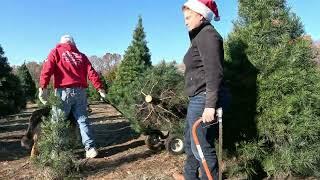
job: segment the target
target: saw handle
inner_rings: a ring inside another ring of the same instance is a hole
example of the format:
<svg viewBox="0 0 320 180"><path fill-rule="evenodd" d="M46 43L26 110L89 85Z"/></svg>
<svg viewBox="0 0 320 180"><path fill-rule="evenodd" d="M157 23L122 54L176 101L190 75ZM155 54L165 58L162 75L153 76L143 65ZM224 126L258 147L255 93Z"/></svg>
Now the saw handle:
<svg viewBox="0 0 320 180"><path fill-rule="evenodd" d="M204 155L201 147L199 141L197 134L197 127L198 129L200 125L202 121L202 120L200 117L194 124L192 127L192 136L196 146L197 150L202 162L203 166L205 170L205 172L209 180L213 180L213 178L211 174L207 163L204 157Z"/></svg>
<svg viewBox="0 0 320 180"><path fill-rule="evenodd" d="M199 141L197 134L197 127L198 129L202 122L202 118L199 118L194 124L192 127L192 136L196 146L197 150L202 162L204 168L207 176L209 180L213 180L213 176L212 176L207 163L206 161L201 147ZM221 179L222 175L222 171L221 167L222 163L222 117L223 113L222 108L218 108L216 112L217 120L217 122L214 122L209 125L207 125L204 127L202 126L203 128L219 123L219 179Z"/></svg>

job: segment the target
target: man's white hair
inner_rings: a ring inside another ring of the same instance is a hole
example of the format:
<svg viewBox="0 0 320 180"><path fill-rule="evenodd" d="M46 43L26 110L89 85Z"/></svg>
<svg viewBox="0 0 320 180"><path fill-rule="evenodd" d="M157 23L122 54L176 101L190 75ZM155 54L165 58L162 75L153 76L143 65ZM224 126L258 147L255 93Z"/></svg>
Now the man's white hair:
<svg viewBox="0 0 320 180"><path fill-rule="evenodd" d="M60 43L69 43L75 45L75 43L73 37L70 35L63 35L60 39Z"/></svg>

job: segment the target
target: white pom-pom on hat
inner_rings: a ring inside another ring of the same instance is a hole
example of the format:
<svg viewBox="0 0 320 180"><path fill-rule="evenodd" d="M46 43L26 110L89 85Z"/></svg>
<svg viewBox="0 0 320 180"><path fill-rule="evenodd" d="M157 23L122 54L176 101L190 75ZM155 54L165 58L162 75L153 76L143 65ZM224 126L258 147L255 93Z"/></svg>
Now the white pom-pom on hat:
<svg viewBox="0 0 320 180"><path fill-rule="evenodd" d="M219 21L220 19L219 13L217 5L214 0L188 0L184 5L184 7L186 7L200 14L206 19L209 21L211 21L214 14L214 19L215 21Z"/></svg>

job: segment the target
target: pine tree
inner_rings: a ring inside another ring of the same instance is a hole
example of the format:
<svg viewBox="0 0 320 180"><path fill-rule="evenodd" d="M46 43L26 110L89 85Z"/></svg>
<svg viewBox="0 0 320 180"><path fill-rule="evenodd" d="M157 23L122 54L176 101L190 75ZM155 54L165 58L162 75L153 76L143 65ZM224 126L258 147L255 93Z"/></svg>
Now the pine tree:
<svg viewBox="0 0 320 180"><path fill-rule="evenodd" d="M233 31L229 36L226 45L227 70L226 75L234 96L231 113L226 121L231 128L231 132L240 133L233 136L242 135L239 139L229 138L235 144L241 144L237 148L238 162L237 171L250 176L262 170L269 176L281 178L292 175L315 176L320 176L320 74L312 60L311 42L305 39L303 27L299 19L287 6L285 0L239 0L239 19L235 22Z"/></svg>
<svg viewBox="0 0 320 180"><path fill-rule="evenodd" d="M87 86L89 87L86 89L89 102L89 105L91 101L98 101L100 99L100 95L99 94L92 84L91 83Z"/></svg>
<svg viewBox="0 0 320 180"><path fill-rule="evenodd" d="M116 78L111 88L109 93L110 99L114 105L118 105L122 101L126 101L127 98L131 98L128 95L134 86L133 82L137 80L151 65L151 56L148 49L146 39L145 41L146 35L143 26L141 17L139 17L138 23L134 31L133 35L133 39L130 45L126 51L123 60L117 69Z"/></svg>
<svg viewBox="0 0 320 180"><path fill-rule="evenodd" d="M26 100L33 101L34 101L35 97L37 91L35 83L33 80L31 75L25 63L23 63L18 69L17 74L19 78L21 83L22 89L24 93Z"/></svg>
<svg viewBox="0 0 320 180"><path fill-rule="evenodd" d="M42 117L43 119L41 126L41 136L39 136L38 142L37 146L39 150L39 155L34 158L33 162L41 168L43 169L42 173L49 179L63 179L67 177L72 178L73 175L75 175L79 168L79 164L73 151L78 144L76 135L71 127L70 119L65 119L64 113L61 109L62 107L61 100L52 93L49 98L48 102L48 106L52 107L50 113L49 117Z"/></svg>
<svg viewBox="0 0 320 180"><path fill-rule="evenodd" d="M0 107L1 111L0 112L0 116L2 116L14 113L19 111L23 108L25 107L26 103L20 83L19 78L15 76L12 72L12 68L8 65L7 59L4 55L4 51L0 45Z"/></svg>
<svg viewBox="0 0 320 180"><path fill-rule="evenodd" d="M97 90L92 84L91 82L88 86L87 91L88 97L90 102L91 101L99 101L101 97ZM101 81L103 85L103 89L106 89L107 87L107 83L105 79L102 75L103 74L99 74L100 78Z"/></svg>
<svg viewBox="0 0 320 180"><path fill-rule="evenodd" d="M115 66L106 73L105 74L104 76L106 81L109 86L111 86L116 78L116 73L118 68L119 67Z"/></svg>

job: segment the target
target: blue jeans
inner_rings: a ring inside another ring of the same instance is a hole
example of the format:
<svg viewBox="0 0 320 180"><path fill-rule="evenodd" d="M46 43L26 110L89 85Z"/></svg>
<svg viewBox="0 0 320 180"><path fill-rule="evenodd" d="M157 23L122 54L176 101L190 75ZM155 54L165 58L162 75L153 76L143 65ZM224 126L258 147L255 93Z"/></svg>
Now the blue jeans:
<svg viewBox="0 0 320 180"><path fill-rule="evenodd" d="M93 139L93 133L91 125L89 122L87 115L87 99L86 92L85 88L60 88L56 89L56 95L61 98L63 107L63 110L65 114L66 119L71 112L79 126L82 140L82 143L87 151L89 148L95 147L95 143Z"/></svg>
<svg viewBox="0 0 320 180"><path fill-rule="evenodd" d="M198 169L200 166L201 175L202 173L201 179L208 179L206 175L205 171L202 165L201 160L192 137L192 127L195 122L201 117L205 107L206 96L203 92L193 97L190 97L190 101L188 107L186 121L185 132L185 150L187 157L184 168L184 176L186 180L195 180L199 179L199 174ZM218 179L218 164L215 147L215 135L216 125L205 127L200 126L197 130L198 139L209 168L214 179Z"/></svg>

